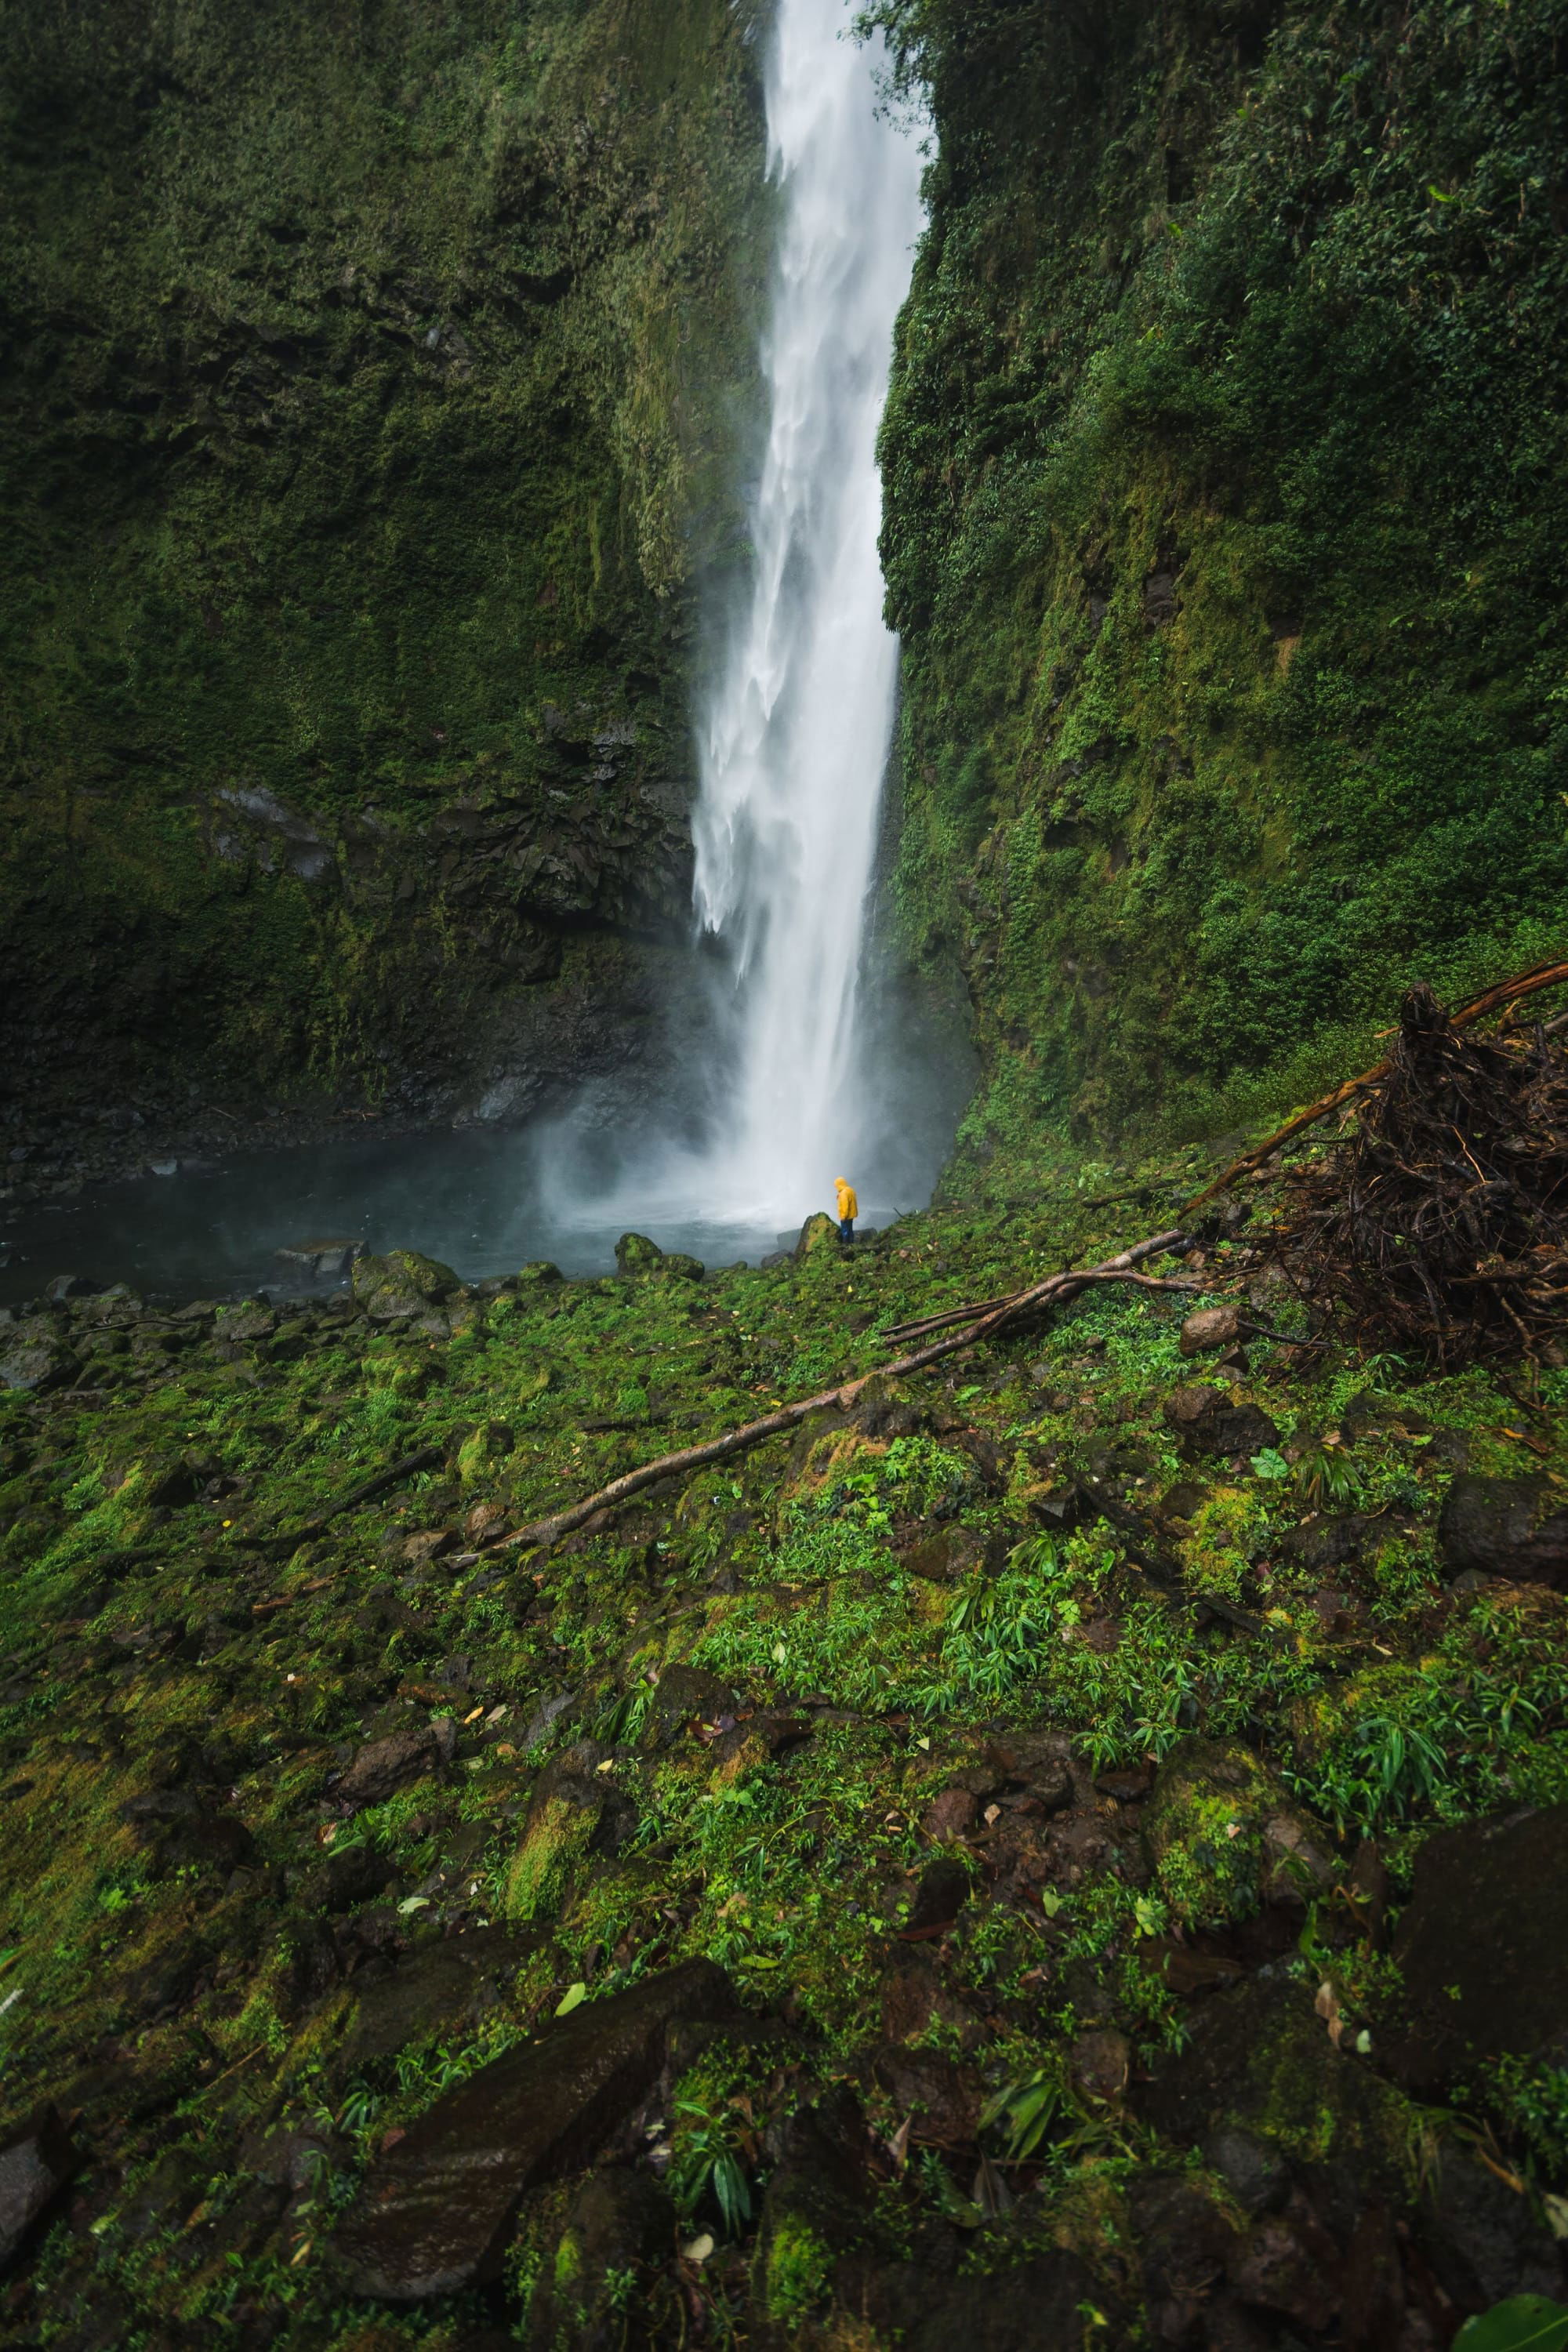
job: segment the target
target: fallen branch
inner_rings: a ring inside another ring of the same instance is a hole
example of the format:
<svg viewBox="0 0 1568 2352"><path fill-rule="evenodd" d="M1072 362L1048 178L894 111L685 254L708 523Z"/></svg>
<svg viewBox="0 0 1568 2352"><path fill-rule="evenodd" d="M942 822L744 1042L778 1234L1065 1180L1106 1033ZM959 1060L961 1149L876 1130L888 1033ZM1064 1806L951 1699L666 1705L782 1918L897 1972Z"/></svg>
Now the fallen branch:
<svg viewBox="0 0 1568 2352"><path fill-rule="evenodd" d="M1360 1092L1389 1076L1393 1057L1385 1057L1368 1070L1347 1081L1232 1162L1219 1176L1184 1203L1183 1214L1189 1214L1257 1166L1292 1137L1324 1118ZM1568 962L1557 961L1538 966L1485 992L1450 1017L1454 1029L1466 1028L1502 1006L1509 1006L1548 987L1568 982Z"/></svg>
<svg viewBox="0 0 1568 2352"><path fill-rule="evenodd" d="M481 1545L468 1559L500 1549L546 1546L580 1527L600 1511L620 1507L644 1489L669 1476L689 1473L731 1457L797 1425L812 1412L827 1408L848 1409L870 1379L907 1375L993 1337L1021 1318L1072 1298L1082 1288L1098 1282L1130 1280L1144 1287L1147 1280L1131 1271L1139 1263L1184 1245L1184 1236L1174 1229L1146 1240L1092 1269L1061 1271L1009 1297L958 1334L935 1342L885 1367L858 1376L696 1446L659 1457L621 1476L574 1505Z"/></svg>
<svg viewBox="0 0 1568 2352"><path fill-rule="evenodd" d="M321 1532L331 1520L417 1473L439 1466L445 1459L445 1447L431 1444L398 1460L342 1495L338 1500L297 1529L269 1536L241 1536L234 1538L240 1548L266 1551L286 1548L290 1550Z"/></svg>

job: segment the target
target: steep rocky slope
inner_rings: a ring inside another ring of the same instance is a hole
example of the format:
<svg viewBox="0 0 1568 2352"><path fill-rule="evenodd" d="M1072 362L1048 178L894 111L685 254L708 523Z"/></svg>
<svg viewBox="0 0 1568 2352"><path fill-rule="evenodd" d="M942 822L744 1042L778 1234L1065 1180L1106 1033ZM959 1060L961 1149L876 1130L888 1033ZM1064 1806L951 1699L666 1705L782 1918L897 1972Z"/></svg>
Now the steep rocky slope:
<svg viewBox="0 0 1568 2352"><path fill-rule="evenodd" d="M299 1097L523 1106L545 1081L634 1051L647 1023L649 938L684 908L694 582L732 528L733 433L749 380L761 135L753 10L708 0L360 6L23 4L0 26L5 189L0 431L8 531L0 616L5 731L0 892L0 1068L28 1106Z"/></svg>
<svg viewBox="0 0 1568 2352"><path fill-rule="evenodd" d="M1422 975L1457 994L1560 940L1568 864L1563 802L1565 339L1563 18L1553 3L1184 0L1080 8L1066 0L890 0L874 9L935 115L931 231L920 257L885 436L890 610L905 638L907 712L900 908L916 951L963 967L990 1079L967 1134L980 1153L1016 1146L1039 1121L1100 1134L1156 1108L1205 1133L1351 1066L1394 985Z"/></svg>

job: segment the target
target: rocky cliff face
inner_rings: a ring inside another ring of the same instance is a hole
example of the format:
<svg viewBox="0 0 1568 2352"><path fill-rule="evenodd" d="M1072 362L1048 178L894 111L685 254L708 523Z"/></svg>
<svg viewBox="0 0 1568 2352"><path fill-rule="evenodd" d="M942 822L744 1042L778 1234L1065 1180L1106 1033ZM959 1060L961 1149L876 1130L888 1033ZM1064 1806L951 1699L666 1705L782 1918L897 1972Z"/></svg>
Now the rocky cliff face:
<svg viewBox="0 0 1568 2352"><path fill-rule="evenodd" d="M0 606L5 712L0 893L0 1066L27 1106L305 1094L377 1104L524 1106L552 1081L634 1049L647 1023L649 961L684 904L694 584L731 530L731 435L752 360L746 268L761 184L753 12L715 0L376 6L46 5L24 0L0 31L5 184L0 423L9 541Z"/></svg>
<svg viewBox="0 0 1568 2352"><path fill-rule="evenodd" d="M964 1132L977 1154L1008 1153L1042 1124L1099 1135L1157 1108L1202 1134L1343 1075L1410 977L1454 989L1500 976L1560 939L1564 883L1562 551L1564 536L1563 83L1554 7L1180 0L1082 9L1063 0L891 0L879 13L941 134L931 206L885 435L890 606L906 650L905 822L898 889L906 934L927 963L963 969L990 1079Z"/></svg>

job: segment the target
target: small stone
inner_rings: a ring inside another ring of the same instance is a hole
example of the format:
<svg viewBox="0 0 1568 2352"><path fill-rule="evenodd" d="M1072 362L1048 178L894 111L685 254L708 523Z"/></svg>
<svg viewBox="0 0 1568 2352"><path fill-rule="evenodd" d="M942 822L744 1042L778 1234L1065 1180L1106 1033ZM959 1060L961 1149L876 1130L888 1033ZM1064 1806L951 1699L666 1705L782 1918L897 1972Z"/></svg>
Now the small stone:
<svg viewBox="0 0 1568 2352"><path fill-rule="evenodd" d="M1098 2029L1079 2033L1071 2044L1068 2059L1070 2079L1080 2095L1103 2105L1121 2099L1129 2083L1132 2053L1131 2044L1124 2034L1112 2029Z"/></svg>
<svg viewBox="0 0 1568 2352"><path fill-rule="evenodd" d="M978 1825L980 1811L978 1798L964 1788L949 1787L941 1790L925 1808L921 1818L921 1828L925 1836L938 1843L963 1839L971 1834Z"/></svg>
<svg viewBox="0 0 1568 2352"><path fill-rule="evenodd" d="M1181 1328L1178 1343L1180 1354L1188 1358L1229 1348L1243 1339L1248 1328L1237 1307L1228 1304L1196 1311L1186 1318Z"/></svg>

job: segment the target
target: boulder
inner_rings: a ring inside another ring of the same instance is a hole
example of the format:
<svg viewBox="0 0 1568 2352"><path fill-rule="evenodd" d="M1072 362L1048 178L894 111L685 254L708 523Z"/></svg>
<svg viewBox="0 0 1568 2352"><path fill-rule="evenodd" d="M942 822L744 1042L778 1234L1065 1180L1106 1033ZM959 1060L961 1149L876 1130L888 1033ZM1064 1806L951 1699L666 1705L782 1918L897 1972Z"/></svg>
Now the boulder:
<svg viewBox="0 0 1568 2352"><path fill-rule="evenodd" d="M1252 1403L1235 1398L1231 1391L1205 1383L1180 1387L1167 1399L1163 1409L1164 1420L1189 1452L1199 1456L1247 1456L1279 1445L1279 1431L1268 1414Z"/></svg>
<svg viewBox="0 0 1568 2352"><path fill-rule="evenodd" d="M732 1689L710 1671L686 1664L667 1665L650 1696L644 1722L643 1744L656 1748L672 1746L691 1723L717 1724L735 1715L737 1701Z"/></svg>
<svg viewBox="0 0 1568 2352"><path fill-rule="evenodd" d="M1178 1741L1162 1766L1141 1822L1145 1853L1157 1885L1177 1919L1192 1927L1219 1927L1248 1916L1265 1904L1300 1905L1331 1888L1338 1873L1328 1841L1292 1803L1281 1785L1246 1747L1193 1737Z"/></svg>
<svg viewBox="0 0 1568 2352"><path fill-rule="evenodd" d="M454 1727L449 1717L417 1724L362 1746L331 1792L335 1802L353 1810L381 1802L405 1784L434 1772L451 1758L454 1743Z"/></svg>
<svg viewBox="0 0 1568 2352"><path fill-rule="evenodd" d="M971 2147L976 2139L983 2104L978 2075L962 2069L954 2060L932 2049L910 2049L896 2040L882 2047L872 2063L875 2080L901 2117L911 2116L911 2140L954 2148Z"/></svg>
<svg viewBox="0 0 1568 2352"><path fill-rule="evenodd" d="M535 1785L519 1843L508 1871L504 1901L507 1916L521 1923L557 1916L577 1864L590 1853L614 1852L637 1823L636 1809L599 1768L606 1754L591 1741L581 1741L547 1764Z"/></svg>
<svg viewBox="0 0 1568 2352"><path fill-rule="evenodd" d="M79 1360L47 1319L40 1317L26 1319L0 1334L0 1388L37 1395L69 1384L79 1375Z"/></svg>
<svg viewBox="0 0 1568 2352"><path fill-rule="evenodd" d="M534 1941L494 1927L473 1929L421 1946L387 1972L357 1975L351 1983L353 2001L335 2061L340 2074L345 2077L378 2062L438 2040L458 2042L475 2037L511 2007L519 1970L534 1951Z"/></svg>
<svg viewBox="0 0 1568 2352"><path fill-rule="evenodd" d="M305 1240L278 1248L273 1255L279 1262L300 1272L321 1279L340 1277L347 1273L357 1260L367 1254L363 1241L338 1238Z"/></svg>
<svg viewBox="0 0 1568 2352"><path fill-rule="evenodd" d="M249 1345L275 1335L278 1328L278 1318L266 1299L247 1299L219 1307L214 1320L214 1339L242 1345Z"/></svg>
<svg viewBox="0 0 1568 2352"><path fill-rule="evenodd" d="M1187 2037L1181 2049L1157 2061L1149 2081L1133 2085L1132 2103L1144 2119L1176 2146L1226 2147L1226 2174L1243 2173L1252 2210L1269 2213L1283 2194L1279 2168L1291 2168L1312 2186L1316 2200L1331 2226L1347 2233L1368 2198L1382 2197L1402 2206L1406 2196L1408 2152L1415 2120L1405 2099L1362 2059L1334 2044L1315 2008L1311 1986L1286 1977L1259 1975L1228 1990L1219 1990L1189 2014ZM1254 2144L1241 2158L1237 2134Z"/></svg>
<svg viewBox="0 0 1568 2352"><path fill-rule="evenodd" d="M460 1276L450 1267L412 1251L395 1250L383 1256L364 1255L353 1267L352 1286L355 1299L373 1320L386 1322L410 1321L431 1314L461 1286Z"/></svg>
<svg viewBox="0 0 1568 2352"><path fill-rule="evenodd" d="M1226 1304L1195 1311L1182 1323L1178 1342L1180 1354L1186 1358L1224 1350L1244 1339L1250 1327L1237 1306Z"/></svg>
<svg viewBox="0 0 1568 2352"><path fill-rule="evenodd" d="M79 2162L68 2131L53 2105L47 2105L0 2144L0 2276L4 2275L47 2219L49 2212L76 2173Z"/></svg>
<svg viewBox="0 0 1568 2352"><path fill-rule="evenodd" d="M626 2342L625 2283L665 2267L674 2251L676 2219L672 2200L647 2171L617 2167L592 2175L573 2203L544 2276L529 2307L529 2342L542 2348L571 2346L573 2352L620 2352Z"/></svg>
<svg viewBox="0 0 1568 2352"><path fill-rule="evenodd" d="M1460 2312L1476 2315L1510 2295L1538 2293L1560 2301L1568 2292L1568 2266L1563 2249L1538 2219L1531 2199L1511 2187L1467 2144L1446 2139L1437 2148L1427 2170L1417 2225L1418 2243L1441 2287Z"/></svg>
<svg viewBox="0 0 1568 2352"><path fill-rule="evenodd" d="M1494 1478L1465 1474L1453 1478L1439 1517L1438 1537L1443 1560L1452 1577L1468 1571L1523 1582L1540 1582L1568 1589L1568 1497L1561 1486L1543 1477Z"/></svg>
<svg viewBox="0 0 1568 2352"><path fill-rule="evenodd" d="M824 1249L837 1243L837 1226L836 1221L825 1213L816 1213L805 1220L792 1255L796 1261L803 1261Z"/></svg>
<svg viewBox="0 0 1568 2352"><path fill-rule="evenodd" d="M1422 1847L1415 1864L1411 1900L1399 1918L1392 1949L1405 1989L1407 2031L1388 2062L1403 2084L1423 2096L1470 2077L1486 2061L1510 2056L1568 2065L1568 1803L1470 1822L1434 1833Z"/></svg>
<svg viewBox="0 0 1568 2352"><path fill-rule="evenodd" d="M875 2334L876 2342L897 2343L901 2352L1075 2352L1087 2344L1125 2342L1122 2309L1077 2253L1052 2250L1029 2255L1010 2266L988 2269L984 2275L945 2279L926 2262L855 2258L837 2266L837 2301Z"/></svg>
<svg viewBox="0 0 1568 2352"><path fill-rule="evenodd" d="M649 1237L628 1231L620 1236L614 1246L617 1271L624 1276L633 1276L652 1272L662 1263L665 1254Z"/></svg>
<svg viewBox="0 0 1568 2352"><path fill-rule="evenodd" d="M857 2101L843 2086L816 2107L798 2112L784 2125L764 2197L752 2269L752 2294L764 2320L791 2337L803 2331L831 2294L837 2262L859 2245L868 2230L871 2186L865 2167L865 2126Z"/></svg>
<svg viewBox="0 0 1568 2352"><path fill-rule="evenodd" d="M377 2157L331 2244L352 2289L384 2301L415 2304L498 2278L521 2201L534 2188L580 2169L647 2095L664 2065L668 2032L679 2020L731 2018L736 2006L729 1980L716 1965L699 1958L583 2007L534 2041L507 2052L437 2100L395 2144Z"/></svg>

